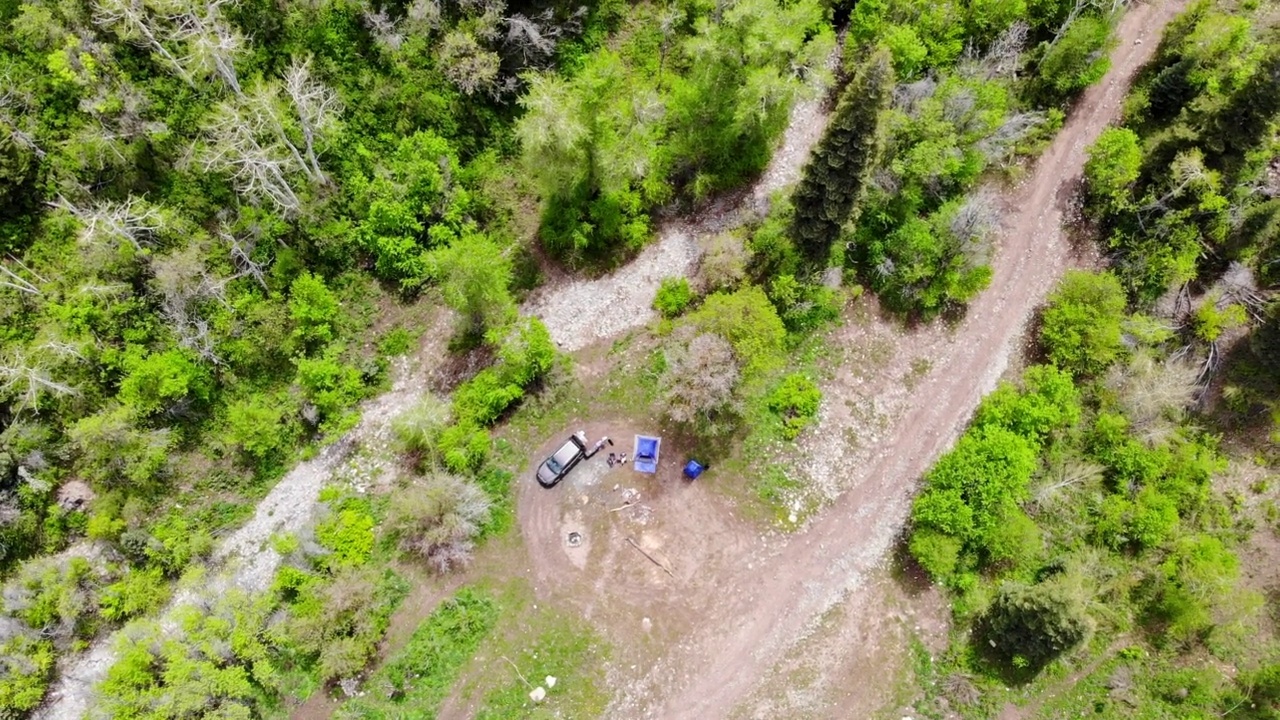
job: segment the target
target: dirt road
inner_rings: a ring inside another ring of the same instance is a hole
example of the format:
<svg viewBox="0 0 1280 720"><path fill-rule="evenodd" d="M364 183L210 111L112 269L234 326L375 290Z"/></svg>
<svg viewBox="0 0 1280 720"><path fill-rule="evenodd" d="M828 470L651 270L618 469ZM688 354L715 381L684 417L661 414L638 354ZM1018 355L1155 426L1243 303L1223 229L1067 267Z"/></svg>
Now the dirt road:
<svg viewBox="0 0 1280 720"><path fill-rule="evenodd" d="M914 485L925 469L955 441L982 396L992 389L1023 341L1027 320L1071 261L1070 246L1062 228L1064 213L1083 168L1086 148L1119 116L1125 93L1135 73L1152 56L1165 25L1185 5L1185 0L1169 0L1132 8L1121 21L1112 68L1100 84L1088 91L1027 180L1004 197L1007 213L990 288L982 294L933 360L931 372L912 390L910 400L882 444L887 450L856 470L849 489L804 532L797 535L763 565L738 573L729 587L720 587L722 607L713 609L695 636L655 669L667 682L664 696L618 697L609 716L707 720L733 716L786 653L816 625L825 612L841 603L851 615L871 616L880 609L867 602L864 588L906 520Z"/></svg>

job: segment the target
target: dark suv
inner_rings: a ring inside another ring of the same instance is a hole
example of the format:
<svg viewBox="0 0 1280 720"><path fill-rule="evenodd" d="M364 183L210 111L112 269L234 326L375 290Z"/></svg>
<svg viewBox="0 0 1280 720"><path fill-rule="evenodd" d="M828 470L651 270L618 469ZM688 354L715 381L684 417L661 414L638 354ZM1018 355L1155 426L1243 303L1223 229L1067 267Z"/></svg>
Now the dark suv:
<svg viewBox="0 0 1280 720"><path fill-rule="evenodd" d="M571 436L557 451L541 463L537 470L536 475L538 482L543 486L548 488L552 487L562 480L576 465L586 457L586 448L582 441L576 436Z"/></svg>

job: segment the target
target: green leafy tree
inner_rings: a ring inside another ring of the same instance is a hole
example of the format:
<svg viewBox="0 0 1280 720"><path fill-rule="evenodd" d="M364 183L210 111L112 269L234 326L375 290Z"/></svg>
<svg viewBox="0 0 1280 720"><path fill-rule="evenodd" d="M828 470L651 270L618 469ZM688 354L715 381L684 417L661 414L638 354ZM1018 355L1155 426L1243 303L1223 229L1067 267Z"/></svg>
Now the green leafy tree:
<svg viewBox="0 0 1280 720"><path fill-rule="evenodd" d="M1137 180L1141 171L1142 154L1138 135L1128 128L1106 128L1088 151L1088 159L1085 164L1084 172L1091 197L1107 211L1123 208L1127 204L1131 187Z"/></svg>
<svg viewBox="0 0 1280 720"><path fill-rule="evenodd" d="M340 310L338 301L321 277L308 273L302 273L290 285L289 309L294 325L293 338L304 351L310 352L331 342L336 336L335 328L339 317Z"/></svg>
<svg viewBox="0 0 1280 720"><path fill-rule="evenodd" d="M851 217L868 178L878 159L881 118L892 96L894 78L888 51L881 50L870 57L842 92L841 98L826 132L807 165L794 197L793 235L798 245L812 257L823 259L842 227Z"/></svg>
<svg viewBox="0 0 1280 720"><path fill-rule="evenodd" d="M512 318L516 309L509 290L512 268L510 257L494 242L481 234L465 233L448 247L435 253L434 257L445 301L459 314L461 333L478 338L490 329L501 327Z"/></svg>
<svg viewBox="0 0 1280 720"><path fill-rule="evenodd" d="M737 358L741 359L744 373L750 373L773 366L779 361L786 335L786 328L766 294L756 286L749 286L732 293L715 293L707 297L699 308L687 316L687 323L701 333L710 333L720 336L729 342Z"/></svg>
<svg viewBox="0 0 1280 720"><path fill-rule="evenodd" d="M1103 371L1122 355L1123 347L1121 330L1126 304L1124 291L1117 277L1108 272L1069 271L1053 294L1044 313L1040 336L1050 360L1056 365L1077 375L1095 375Z"/></svg>
<svg viewBox="0 0 1280 720"><path fill-rule="evenodd" d="M1095 83L1102 78L1110 67L1109 51L1115 45L1110 23L1106 18L1085 14L1077 17L1060 37L1046 49L1039 65L1038 73L1041 80L1057 98L1067 97Z"/></svg>
<svg viewBox="0 0 1280 720"><path fill-rule="evenodd" d="M163 411L181 411L191 404L204 402L210 399L213 384L208 372L184 350L172 349L127 362L128 373L121 382L119 396L124 405L140 415L147 416Z"/></svg>
<svg viewBox="0 0 1280 720"><path fill-rule="evenodd" d="M942 457L925 476L925 487L912 506L913 533L925 533L921 540L912 543L912 547L922 552L917 558L926 569L942 572L957 567L957 561L966 566L1009 559L1011 542L1003 533L1007 524L1021 514L1019 504L1026 499L1030 478L1037 465L1036 448L1032 441L1003 428L988 425L966 433L952 450ZM950 557L955 546L938 536L952 537L960 547L956 560ZM941 582L952 579L942 575L937 577Z"/></svg>

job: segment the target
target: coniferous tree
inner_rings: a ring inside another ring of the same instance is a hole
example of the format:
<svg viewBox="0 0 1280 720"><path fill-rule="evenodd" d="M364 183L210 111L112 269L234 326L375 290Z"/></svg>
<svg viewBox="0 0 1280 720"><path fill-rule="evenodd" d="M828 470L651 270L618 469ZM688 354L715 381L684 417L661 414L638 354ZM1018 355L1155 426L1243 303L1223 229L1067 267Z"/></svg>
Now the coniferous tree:
<svg viewBox="0 0 1280 720"><path fill-rule="evenodd" d="M890 54L881 48L866 61L843 91L829 128L805 168L802 180L794 195L795 212L792 234L800 248L812 257L822 257L839 233L841 226L850 218L878 154L879 121L891 98L894 82Z"/></svg>

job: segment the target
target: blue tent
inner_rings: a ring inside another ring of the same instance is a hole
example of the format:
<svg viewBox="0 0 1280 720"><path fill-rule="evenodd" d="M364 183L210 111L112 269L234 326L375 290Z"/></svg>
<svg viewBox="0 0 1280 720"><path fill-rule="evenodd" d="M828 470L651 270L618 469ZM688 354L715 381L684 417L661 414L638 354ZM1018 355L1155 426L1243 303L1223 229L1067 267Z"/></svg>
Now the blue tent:
<svg viewBox="0 0 1280 720"><path fill-rule="evenodd" d="M657 437L635 435L634 466L637 471L649 473L656 473L660 449L661 439Z"/></svg>
<svg viewBox="0 0 1280 720"><path fill-rule="evenodd" d="M705 471L705 466L702 465L695 460L690 459L685 466L683 472L686 477L692 480L697 478Z"/></svg>

